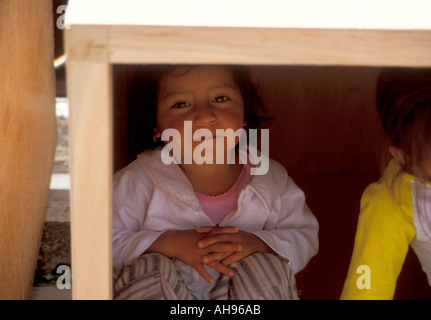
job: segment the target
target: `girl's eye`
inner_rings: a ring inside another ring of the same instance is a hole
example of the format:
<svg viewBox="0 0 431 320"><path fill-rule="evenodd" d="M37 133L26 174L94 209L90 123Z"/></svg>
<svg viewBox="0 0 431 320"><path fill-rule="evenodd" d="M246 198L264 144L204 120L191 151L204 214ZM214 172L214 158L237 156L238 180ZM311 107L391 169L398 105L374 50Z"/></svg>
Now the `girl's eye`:
<svg viewBox="0 0 431 320"><path fill-rule="evenodd" d="M230 99L226 96L219 96L215 98L214 97L214 102L220 103L228 101Z"/></svg>
<svg viewBox="0 0 431 320"><path fill-rule="evenodd" d="M176 103L171 107L174 108L184 108L190 106L190 103L183 101L181 101Z"/></svg>

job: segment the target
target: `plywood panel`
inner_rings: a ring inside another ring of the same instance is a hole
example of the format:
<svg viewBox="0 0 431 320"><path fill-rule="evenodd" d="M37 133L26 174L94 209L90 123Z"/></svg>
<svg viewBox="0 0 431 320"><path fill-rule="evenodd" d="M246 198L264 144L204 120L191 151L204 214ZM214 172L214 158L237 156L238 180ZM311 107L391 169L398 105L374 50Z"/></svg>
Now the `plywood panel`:
<svg viewBox="0 0 431 320"><path fill-rule="evenodd" d="M271 156L280 161L292 172L307 174L330 175L374 175L379 173L378 157L380 144L383 138L374 101L376 80L380 68L366 67L349 67L271 66L269 67L253 67L255 78L259 82L268 107L274 118L270 128L270 148Z"/></svg>

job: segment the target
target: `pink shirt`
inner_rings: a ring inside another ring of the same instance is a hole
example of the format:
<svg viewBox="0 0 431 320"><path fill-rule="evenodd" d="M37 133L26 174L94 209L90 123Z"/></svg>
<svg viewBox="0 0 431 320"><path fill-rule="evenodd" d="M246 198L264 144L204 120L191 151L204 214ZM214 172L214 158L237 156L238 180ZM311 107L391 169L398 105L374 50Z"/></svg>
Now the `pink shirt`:
<svg viewBox="0 0 431 320"><path fill-rule="evenodd" d="M251 180L250 169L249 165L244 165L242 170L235 183L229 190L224 193L220 195L214 196L210 196L206 195L196 192L197 197L200 203L203 210L209 217L213 223L217 225L230 213L237 210L238 204L238 197L241 191Z"/></svg>

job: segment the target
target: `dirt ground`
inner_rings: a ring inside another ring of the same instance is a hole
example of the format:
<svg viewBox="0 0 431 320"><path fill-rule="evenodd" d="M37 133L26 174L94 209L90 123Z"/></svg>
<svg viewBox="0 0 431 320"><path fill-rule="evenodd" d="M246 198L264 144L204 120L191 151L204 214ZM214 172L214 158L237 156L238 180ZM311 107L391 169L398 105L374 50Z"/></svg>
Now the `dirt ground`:
<svg viewBox="0 0 431 320"><path fill-rule="evenodd" d="M63 116L58 116L57 118L58 138L58 142L56 150L54 167L53 172L56 173L69 173L69 160L68 137L68 119Z"/></svg>
<svg viewBox="0 0 431 320"><path fill-rule="evenodd" d="M59 265L71 265L70 248L70 223L62 221L45 221L38 260L35 278L35 283L40 283L49 282L57 277L56 270ZM68 118L64 116L57 116L57 122L58 138L53 173L69 173L69 159L68 136ZM62 207L53 208L57 210L66 210L68 215L70 212L69 208L62 205ZM61 191L68 193L66 189ZM48 203L48 206L53 205Z"/></svg>

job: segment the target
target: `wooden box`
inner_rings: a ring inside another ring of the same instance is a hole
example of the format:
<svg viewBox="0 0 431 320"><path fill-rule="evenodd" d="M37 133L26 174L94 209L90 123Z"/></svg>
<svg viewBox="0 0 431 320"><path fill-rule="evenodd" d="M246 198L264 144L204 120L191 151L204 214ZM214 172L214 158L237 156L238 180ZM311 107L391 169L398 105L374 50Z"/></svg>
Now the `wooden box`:
<svg viewBox="0 0 431 320"><path fill-rule="evenodd" d="M377 177L374 159L357 158L370 150L370 136L363 136L362 132L379 135L373 111L362 112L361 106L372 105L373 82L381 66L431 67L431 6L427 1L415 0L406 2L354 0L256 1L235 1L163 0L157 1L69 0L66 18L67 88L70 105L72 283L74 299L112 299L111 218L112 175L122 155L114 155L116 101L114 97L115 84L121 84L121 66L140 64L202 63L251 65L273 95L275 114L292 124L292 129L302 141L284 131L285 125L274 125L274 157L283 162L299 184L310 197L310 207L330 211L334 203L324 200L332 194L346 192L341 183L325 193L317 190L332 180L347 181L353 186L350 214L333 212L329 217L315 212L321 226L321 258L313 259L303 273L298 274L298 285L304 298L337 299L347 268L353 243L359 196L365 185ZM347 234L334 240L325 240L325 235L342 229L344 224ZM288 112L275 100L286 99L285 92L293 92ZM356 127L355 142L359 141L359 152L353 149L346 137ZM344 260L339 264L330 253L343 251ZM275 91L271 84L293 90ZM315 162L320 156L333 155L322 162ZM332 83L350 83L341 89ZM327 95L331 88L339 97ZM363 100L361 90L368 90ZM306 100L308 107L301 105Z"/></svg>

